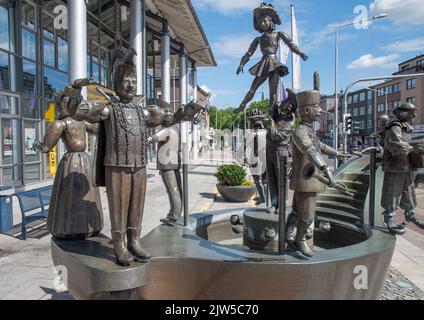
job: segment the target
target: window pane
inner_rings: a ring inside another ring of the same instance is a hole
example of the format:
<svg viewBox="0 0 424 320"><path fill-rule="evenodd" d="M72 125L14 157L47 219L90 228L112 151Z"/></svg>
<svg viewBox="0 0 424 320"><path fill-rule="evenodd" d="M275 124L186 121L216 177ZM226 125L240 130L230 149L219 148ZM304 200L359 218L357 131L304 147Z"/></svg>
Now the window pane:
<svg viewBox="0 0 424 320"><path fill-rule="evenodd" d="M27 162L35 162L40 160L40 155L39 153L32 150L33 146L35 140L39 140L38 127L38 122L29 121L25 121L24 130L24 161Z"/></svg>
<svg viewBox="0 0 424 320"><path fill-rule="evenodd" d="M93 71L92 75L93 81L98 82L99 82L99 68L98 64L94 63L93 62L93 67L92 65Z"/></svg>
<svg viewBox="0 0 424 320"><path fill-rule="evenodd" d="M33 30L35 30L35 9L33 5L29 3L22 1L21 0L22 4L21 11L22 17L21 22L22 20L22 25L23 25Z"/></svg>
<svg viewBox="0 0 424 320"><path fill-rule="evenodd" d="M19 132L20 128L18 120L12 119L2 119L1 125L2 133L2 164L4 165L19 164L19 151L18 147L20 146L19 141Z"/></svg>
<svg viewBox="0 0 424 320"><path fill-rule="evenodd" d="M23 60L23 92L28 95L32 95L36 96L37 94L37 85L36 76L37 72L35 63L25 60Z"/></svg>
<svg viewBox="0 0 424 320"><path fill-rule="evenodd" d="M62 90L63 90L68 81L68 76L65 74L61 72L53 70L47 67L44 67L44 94L45 98L49 99L53 99L54 98L54 94L57 89Z"/></svg>
<svg viewBox="0 0 424 320"><path fill-rule="evenodd" d="M14 0L1 0L0 3L0 47L9 51L16 53L16 46L15 27L16 29L15 18L16 8L18 1Z"/></svg>
<svg viewBox="0 0 424 320"><path fill-rule="evenodd" d="M1 171L1 186L4 187L12 187L21 185L21 173L20 166L12 166L14 167L3 168Z"/></svg>
<svg viewBox="0 0 424 320"><path fill-rule="evenodd" d="M44 64L49 65L47 66L55 67L55 47L54 43L48 40L44 39L44 44L43 42L44 50Z"/></svg>
<svg viewBox="0 0 424 320"><path fill-rule="evenodd" d="M0 51L0 90L5 89L10 89L10 76L9 69L10 71L9 64L9 55L5 53Z"/></svg>
<svg viewBox="0 0 424 320"><path fill-rule="evenodd" d="M40 164L34 164L30 165L24 165L24 180L25 184L32 183L36 183L40 181L41 180L40 169Z"/></svg>
<svg viewBox="0 0 424 320"><path fill-rule="evenodd" d="M19 113L19 102L18 98L9 96L1 95L0 93L0 109L2 114L7 114L18 115Z"/></svg>
<svg viewBox="0 0 424 320"><path fill-rule="evenodd" d="M58 37L58 68L63 71L67 72L68 70L68 44L66 40L60 37Z"/></svg>
<svg viewBox="0 0 424 320"><path fill-rule="evenodd" d="M54 40L54 19L44 11L43 10L42 17L43 29L43 33L44 37L50 39L50 40Z"/></svg>
<svg viewBox="0 0 424 320"><path fill-rule="evenodd" d="M39 119L39 101L36 97L24 95L22 98L22 104L23 114L25 118L38 119Z"/></svg>
<svg viewBox="0 0 424 320"><path fill-rule="evenodd" d="M36 60L36 38L35 34L31 32L24 29L22 31L22 54L23 56L33 60Z"/></svg>

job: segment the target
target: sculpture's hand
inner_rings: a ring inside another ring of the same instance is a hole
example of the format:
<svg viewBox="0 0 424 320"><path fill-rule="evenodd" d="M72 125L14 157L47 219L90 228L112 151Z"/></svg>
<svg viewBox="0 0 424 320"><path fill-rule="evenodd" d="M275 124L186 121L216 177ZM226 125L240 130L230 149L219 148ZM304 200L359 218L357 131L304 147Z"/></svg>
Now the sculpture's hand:
<svg viewBox="0 0 424 320"><path fill-rule="evenodd" d="M32 151L33 150L37 152L43 152L42 143L40 141L36 140L33 143Z"/></svg>
<svg viewBox="0 0 424 320"><path fill-rule="evenodd" d="M78 79L74 81L73 86L76 89L81 89L86 86L90 83L90 80L87 78L81 78L83 79Z"/></svg>
<svg viewBox="0 0 424 320"><path fill-rule="evenodd" d="M239 75L240 73L244 73L243 65L241 63L237 70L237 73L235 74Z"/></svg>
<svg viewBox="0 0 424 320"><path fill-rule="evenodd" d="M302 60L306 61L310 58L309 57L307 54L303 53L301 53L300 56L302 59Z"/></svg>
<svg viewBox="0 0 424 320"><path fill-rule="evenodd" d="M328 166L327 166L322 170L324 174L330 181L329 187L335 187L337 183L337 182L334 176L330 170Z"/></svg>

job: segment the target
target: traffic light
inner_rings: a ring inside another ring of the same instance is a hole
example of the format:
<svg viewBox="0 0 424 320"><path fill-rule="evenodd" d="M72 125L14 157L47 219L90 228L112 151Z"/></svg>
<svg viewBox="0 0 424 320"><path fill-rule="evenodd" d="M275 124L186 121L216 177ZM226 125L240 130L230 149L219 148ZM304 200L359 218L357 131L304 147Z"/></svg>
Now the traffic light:
<svg viewBox="0 0 424 320"><path fill-rule="evenodd" d="M352 118L352 114L348 113L350 114L345 114L343 115L344 133L347 134L352 134L352 123L353 125Z"/></svg>

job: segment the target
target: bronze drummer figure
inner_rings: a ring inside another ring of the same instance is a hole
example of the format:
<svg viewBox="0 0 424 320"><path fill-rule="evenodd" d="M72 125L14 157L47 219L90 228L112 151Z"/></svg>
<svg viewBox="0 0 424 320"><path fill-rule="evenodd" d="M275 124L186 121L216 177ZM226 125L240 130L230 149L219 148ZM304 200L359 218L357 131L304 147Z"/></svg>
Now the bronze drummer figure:
<svg viewBox="0 0 424 320"><path fill-rule="evenodd" d="M396 210L400 207L404 212L406 222L412 222L422 229L424 229L424 222L417 219L415 211L417 204L414 182L417 168L414 164L413 157L414 154L420 155L424 151L422 145L412 146L411 134L413 129L410 123L415 116L417 108L411 103L405 103L400 106L394 108L393 113L396 118L389 122L383 135L382 140L384 148L382 169L384 173L384 178L382 194L381 205L385 210L383 213L384 221L389 231L393 234L404 234L406 223L398 224L395 219Z"/></svg>
<svg viewBox="0 0 424 320"><path fill-rule="evenodd" d="M298 55L305 61L309 58L305 53L301 52L297 45L293 42L287 34L283 32L275 32L275 26L281 24L280 16L271 4L262 3L262 5L254 10L253 15L254 29L263 34L253 41L247 52L242 58L237 71L237 75L243 72L243 68L256 51L259 45L263 55L262 60L249 70L255 78L248 92L236 112L243 111L247 105L253 98L256 90L269 78L270 103L270 115L274 118L274 114L277 102L277 94L280 77L283 77L289 74L288 67L279 61L276 55L279 48L279 40L282 40L290 49L294 53Z"/></svg>
<svg viewBox="0 0 424 320"><path fill-rule="evenodd" d="M120 101L106 104L92 101L81 104L79 108L80 114L89 121L99 123L99 130L96 154L96 182L98 186L106 186L112 228L111 232L114 249L118 264L125 266L129 265L133 260L144 261L150 258L149 253L141 246L140 238L146 191L146 176L148 127L155 127L163 124L168 125L174 120L171 110L152 105L142 108L136 101L136 86L137 82L136 67L133 61L135 50L130 48L125 55L119 53L114 55L113 88L118 96Z"/></svg>

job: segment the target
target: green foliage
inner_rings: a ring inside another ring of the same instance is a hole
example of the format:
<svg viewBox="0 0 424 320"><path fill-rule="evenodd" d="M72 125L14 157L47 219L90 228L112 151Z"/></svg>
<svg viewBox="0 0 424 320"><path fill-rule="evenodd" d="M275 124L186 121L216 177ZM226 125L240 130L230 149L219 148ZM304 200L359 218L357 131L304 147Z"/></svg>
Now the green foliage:
<svg viewBox="0 0 424 320"><path fill-rule="evenodd" d="M238 114L234 112L236 108L230 107L223 109L219 109L215 106L209 106L209 119L210 127L223 130L226 129L232 130L234 128L239 128L243 130L245 129L245 123L244 112L238 113ZM269 100L267 99L262 101L252 102L246 110L247 115L252 110L256 108L261 110L265 115L269 115ZM265 121L265 125L267 128L268 123ZM247 123L247 127L249 126Z"/></svg>
<svg viewBox="0 0 424 320"><path fill-rule="evenodd" d="M243 185L244 182L247 174L245 170L242 166L236 164L233 164L229 165L222 165L218 167L218 172L214 175L217 177L218 181L221 185L232 186L238 186Z"/></svg>

